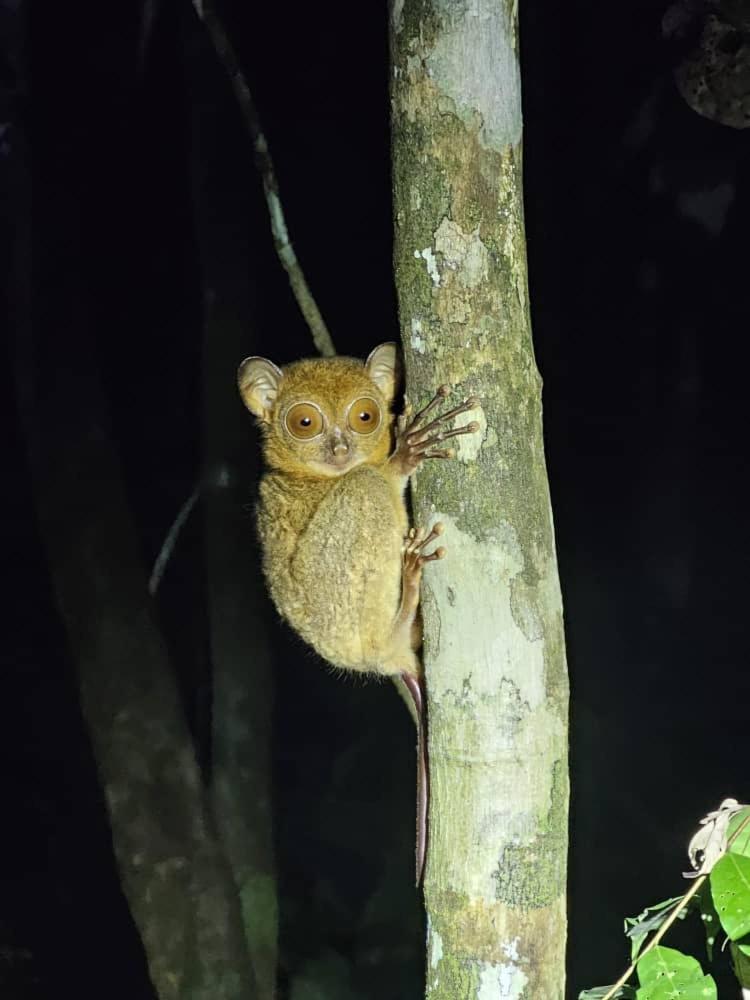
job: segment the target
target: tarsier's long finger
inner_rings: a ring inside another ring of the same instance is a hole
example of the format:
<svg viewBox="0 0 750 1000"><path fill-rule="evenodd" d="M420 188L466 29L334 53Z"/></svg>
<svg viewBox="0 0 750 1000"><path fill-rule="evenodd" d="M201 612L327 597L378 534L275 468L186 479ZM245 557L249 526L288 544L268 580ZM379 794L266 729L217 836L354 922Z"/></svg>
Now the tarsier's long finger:
<svg viewBox="0 0 750 1000"><path fill-rule="evenodd" d="M403 550L410 557L416 557L419 564L441 559L446 555L444 547L438 547L434 552L424 555L424 549L442 535L444 531L444 525L440 522L436 522L428 534L423 528L411 528Z"/></svg>
<svg viewBox="0 0 750 1000"><path fill-rule="evenodd" d="M404 408L403 412L397 417L397 433L403 435L412 421L412 409L411 404L407 403Z"/></svg>
<svg viewBox="0 0 750 1000"><path fill-rule="evenodd" d="M407 436L408 443L419 443L419 439L426 433L430 431L440 424L464 412L477 408L480 400L476 397L468 397L464 402L443 414L441 414L423 427L411 431ZM421 412L420 417L435 403L437 397ZM412 426L416 423L418 418L412 421Z"/></svg>
<svg viewBox="0 0 750 1000"><path fill-rule="evenodd" d="M455 449L451 448L446 449L434 449L420 454L420 458L425 459L437 458L444 459L451 459L456 457Z"/></svg>
<svg viewBox="0 0 750 1000"><path fill-rule="evenodd" d="M411 425L415 425L420 421L443 399L447 398L450 393L450 387L447 385L442 385L438 387L435 395L422 410L417 413L411 421Z"/></svg>
<svg viewBox="0 0 750 1000"><path fill-rule="evenodd" d="M428 534L422 527L416 531L411 547L414 551L420 551L443 534L444 530L444 525L440 522L436 522Z"/></svg>
<svg viewBox="0 0 750 1000"><path fill-rule="evenodd" d="M433 446L447 439L469 433L476 433L479 429L479 423L473 420L469 424L439 432L426 440L417 442L412 446L420 456L423 449L429 449Z"/></svg>
<svg viewBox="0 0 750 1000"><path fill-rule="evenodd" d="M441 546L436 549L432 553L424 554L425 548L432 543L444 533L444 525L440 522L436 522L428 534L423 528L417 530L407 549L410 555L417 556L420 564L443 559L446 553L445 548Z"/></svg>
<svg viewBox="0 0 750 1000"><path fill-rule="evenodd" d="M422 543L422 547L423 547L439 537L444 533L445 528L443 522L436 522Z"/></svg>
<svg viewBox="0 0 750 1000"><path fill-rule="evenodd" d="M407 552L412 554L420 552L423 547L431 540L433 541L442 530L442 525L441 528L436 534L434 531L428 535L427 531L422 527L410 529L409 536L409 540L406 547Z"/></svg>

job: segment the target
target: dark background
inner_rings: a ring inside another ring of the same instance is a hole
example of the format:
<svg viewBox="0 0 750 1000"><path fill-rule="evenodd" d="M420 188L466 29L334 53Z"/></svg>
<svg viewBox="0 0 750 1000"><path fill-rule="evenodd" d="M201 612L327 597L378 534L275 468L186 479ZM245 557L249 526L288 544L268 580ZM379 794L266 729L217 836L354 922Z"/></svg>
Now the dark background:
<svg viewBox="0 0 750 1000"><path fill-rule="evenodd" d="M523 0L521 16L526 216L535 350L544 382L545 437L565 608L572 693L572 782L569 993L614 979L627 962L620 919L684 889L685 845L701 816L726 796L750 797L743 742L750 689L747 671L746 360L750 183L748 135L697 116L682 100L670 78L678 54L661 37L662 6L647 1L615 6ZM234 369L243 354L262 353L280 364L311 352L310 340L274 254L251 149L229 86L188 3L4 3L0 34L8 49L0 68L4 125L0 137L3 308L12 334L4 374L6 633L3 645L0 984L3 997L48 997L65 987L81 997L151 997L140 947L117 882L104 807L77 699L75 675L40 535L14 376L30 337L35 368L53 381L95 366L146 563L152 563L179 508L196 485L211 478L202 443L203 315L208 296L247 331L241 352L226 356L226 394L234 396ZM302 979L324 982L327 999L420 996L423 930L418 900L409 884L413 779L410 722L389 689L335 678L279 627L269 610L276 684L274 756L284 995L303 998ZM340 353L360 355L398 334L391 268L387 29L385 3L288 3L273 5L226 4L225 15L264 120L296 249ZM211 704L200 509L185 528L157 602L200 753ZM251 504L257 442L248 416L245 440L223 457L238 504ZM248 515L248 558L255 558L252 523Z"/></svg>

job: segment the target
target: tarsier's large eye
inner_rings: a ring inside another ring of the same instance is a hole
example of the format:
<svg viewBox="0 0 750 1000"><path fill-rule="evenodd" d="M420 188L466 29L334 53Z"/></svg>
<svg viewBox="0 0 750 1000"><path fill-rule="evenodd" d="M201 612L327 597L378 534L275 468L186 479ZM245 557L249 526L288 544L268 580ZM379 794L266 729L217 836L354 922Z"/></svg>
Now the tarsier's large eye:
<svg viewBox="0 0 750 1000"><path fill-rule="evenodd" d="M294 405L288 410L285 420L286 426L290 434L294 437L301 440L311 439L320 434L323 428L323 417L317 406L311 403L302 402Z"/></svg>
<svg viewBox="0 0 750 1000"><path fill-rule="evenodd" d="M381 412L378 403L370 397L360 397L351 404L348 413L348 423L350 428L358 434L369 434L373 432L379 427L381 420Z"/></svg>

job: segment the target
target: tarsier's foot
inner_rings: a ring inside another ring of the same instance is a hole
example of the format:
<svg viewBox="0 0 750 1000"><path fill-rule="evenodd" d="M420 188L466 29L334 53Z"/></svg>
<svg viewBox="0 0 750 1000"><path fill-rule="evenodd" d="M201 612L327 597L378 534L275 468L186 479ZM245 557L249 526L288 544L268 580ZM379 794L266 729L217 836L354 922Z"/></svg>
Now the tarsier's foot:
<svg viewBox="0 0 750 1000"><path fill-rule="evenodd" d="M425 553L424 549L444 533L444 525L440 522L436 522L428 533L425 528L411 528L405 539L402 551L403 555L403 568L404 574L420 572L425 563L445 558L445 548L440 546L430 553Z"/></svg>
<svg viewBox="0 0 750 1000"><path fill-rule="evenodd" d="M460 414L479 407L479 399L471 396L459 405L420 426L428 414L444 399L450 394L449 386L443 385L438 388L434 397L420 412L412 416L410 407L398 418L396 428L396 447L391 460L398 463L403 473L409 476L425 458L455 458L455 451L450 448L437 447L446 439L469 433L474 433L479 430L479 425L475 420L464 426L443 430L436 429L442 424Z"/></svg>
<svg viewBox="0 0 750 1000"><path fill-rule="evenodd" d="M402 604L407 605L411 611L416 611L419 599L419 587L421 580L423 567L426 563L441 559L446 555L445 547L439 546L433 552L426 553L425 549L443 533L444 527L441 522L436 522L428 533L424 528L412 528L404 541L402 552Z"/></svg>

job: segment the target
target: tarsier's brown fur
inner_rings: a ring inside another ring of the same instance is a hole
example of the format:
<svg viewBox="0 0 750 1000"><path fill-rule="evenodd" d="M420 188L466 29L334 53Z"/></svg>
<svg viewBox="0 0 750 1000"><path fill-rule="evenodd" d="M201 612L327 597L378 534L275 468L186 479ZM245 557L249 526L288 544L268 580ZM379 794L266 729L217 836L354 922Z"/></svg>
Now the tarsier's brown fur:
<svg viewBox="0 0 750 1000"><path fill-rule="evenodd" d="M402 594L402 571L409 524L403 493L410 474L424 455L406 456L393 445L394 418L389 411L398 386L398 355L394 344L377 347L365 364L350 358L309 359L290 364L281 371L264 359L248 358L240 370L240 388L247 407L259 418L268 470L261 481L258 520L265 576L276 607L293 628L330 663L343 668L391 675L405 672L418 677L422 670L415 652L420 640L413 630L416 608L413 579ZM312 402L320 409L326 426L311 440L297 440L286 426L284 417L295 403ZM346 426L346 408L360 397L372 397L380 408L382 418L375 432L360 435ZM335 433L346 454L345 464L333 464ZM448 457L434 439L425 453Z"/></svg>
<svg viewBox="0 0 750 1000"><path fill-rule="evenodd" d="M449 391L443 386L422 413L413 418L409 411L395 421L390 409L398 388L399 357L394 343L376 347L365 363L346 357L302 360L279 369L267 359L250 357L241 364L238 383L245 405L259 420L267 469L261 481L258 517L264 572L273 601L281 615L324 659L341 668L402 678L414 698L418 724L421 711L421 666L417 653L422 640L417 615L422 568L426 562L443 557L444 550L425 551L443 531L439 523L429 532L409 528L404 492L409 476L425 458L452 458L453 451L440 446L446 438L478 430L475 423L451 430L439 430L441 422L478 404L472 398L432 421L426 415Z"/></svg>

